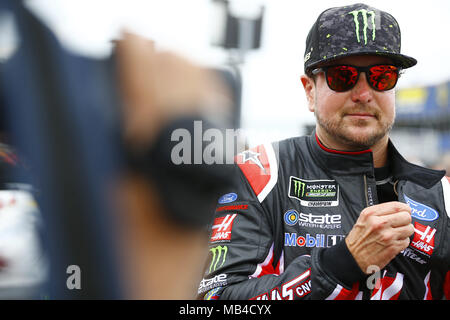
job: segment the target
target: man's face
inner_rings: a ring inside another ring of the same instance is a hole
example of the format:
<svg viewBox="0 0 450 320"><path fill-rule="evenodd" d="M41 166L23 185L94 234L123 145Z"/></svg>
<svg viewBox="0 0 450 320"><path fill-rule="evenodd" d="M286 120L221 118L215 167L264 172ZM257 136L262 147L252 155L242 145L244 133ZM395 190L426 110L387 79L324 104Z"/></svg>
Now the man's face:
<svg viewBox="0 0 450 320"><path fill-rule="evenodd" d="M351 90L344 92L336 92L330 89L326 82L325 75L322 71L316 77L315 84L312 79L304 77L302 79L308 99L310 111L314 112L317 122L316 131L320 139L330 147L339 150L358 150L371 148L383 138L387 139L387 135L393 125L395 117L395 90L380 92L371 88L367 82L365 73L360 74L357 84ZM358 66L367 66L375 64L392 63L388 58L373 56L351 56L334 61L329 65L348 64Z"/></svg>

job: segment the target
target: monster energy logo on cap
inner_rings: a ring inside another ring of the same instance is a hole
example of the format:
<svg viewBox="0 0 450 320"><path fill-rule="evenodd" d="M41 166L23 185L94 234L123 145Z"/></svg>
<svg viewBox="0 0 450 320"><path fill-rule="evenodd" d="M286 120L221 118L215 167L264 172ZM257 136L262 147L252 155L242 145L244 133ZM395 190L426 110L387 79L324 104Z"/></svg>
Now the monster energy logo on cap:
<svg viewBox="0 0 450 320"><path fill-rule="evenodd" d="M337 206L339 202L339 186L335 180L306 180L291 176L290 178L289 191L288 197L299 200L303 206L314 207L322 207Z"/></svg>
<svg viewBox="0 0 450 320"><path fill-rule="evenodd" d="M367 30L369 25L368 21L368 15L370 15L370 19L372 32L372 41L374 41L376 37L376 28L375 17L376 15L374 11L369 11L365 9L361 9L359 10L355 10L348 13L352 14L354 19L353 18L355 25L355 31L357 38L358 43L360 43L360 38L359 21L358 17L360 12L361 13L363 21L363 28L364 44L367 45Z"/></svg>
<svg viewBox="0 0 450 320"><path fill-rule="evenodd" d="M217 246L215 247L210 249L210 250L212 254L212 259L209 270L210 273L220 267L225 263L226 257L228 251L228 247L226 246ZM222 261L220 265L218 266L218 262Z"/></svg>

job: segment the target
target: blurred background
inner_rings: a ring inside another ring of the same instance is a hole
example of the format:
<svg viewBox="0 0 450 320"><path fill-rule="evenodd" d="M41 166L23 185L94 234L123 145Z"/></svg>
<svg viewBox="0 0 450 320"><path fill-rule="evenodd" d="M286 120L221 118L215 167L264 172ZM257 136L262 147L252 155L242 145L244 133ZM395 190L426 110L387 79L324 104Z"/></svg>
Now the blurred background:
<svg viewBox="0 0 450 320"><path fill-rule="evenodd" d="M132 90L119 92L117 79L129 84L139 78L144 85L154 80L145 73L147 66L139 52L153 55L147 42L142 48L142 40L128 39L128 51L119 51L117 45L124 29L150 40L157 51L171 51L202 67L219 72L231 94L232 106L231 122L223 123L228 128L242 128L248 146L310 133L315 125L314 116L308 111L301 81L306 36L319 14L329 7L351 4L347 1L323 0L310 2L293 0L66 0L0 0L0 98L1 108L0 134L12 132L13 142L23 150L32 172L30 186L21 180L1 184L0 199L6 204L21 204L11 220L11 206L0 206L0 228L4 230L0 245L0 298L187 298L201 276L198 272L205 245L200 234L212 211L204 204L217 195L220 187L227 186L224 177L217 176L217 171L180 171L164 168L170 160L161 158L152 177L154 189L128 178L120 190L133 190L123 198L131 212L144 212L131 218L110 214L121 211L111 197L111 178L126 161L114 141L121 125L120 105L152 98ZM391 136L398 149L409 161L450 172L450 67L448 33L450 29L450 4L447 0L409 1L374 0L366 4L389 12L398 20L402 33L402 53L418 59L418 65L404 72L397 86L397 120ZM166 70L176 71L167 77L169 100L174 102L170 85L183 88L201 78L197 70L178 60L155 57L166 69L151 71L161 78ZM83 278L82 292L68 291L66 267L73 264L81 267ZM170 147L157 144L150 155L170 153ZM3 163L16 165L4 150L0 153ZM155 216L149 220L154 212L173 217L170 223ZM185 291L175 291L187 277L191 279ZM146 155L139 154L132 166L139 168ZM175 123L164 132L187 126L185 122ZM138 283L136 288L123 290L123 282ZM119 277L127 268L132 271L131 280ZM125 256L114 250L116 246L130 248ZM175 277L179 262L184 262L184 272ZM116 261L137 261L141 266L130 266ZM145 229L140 238L132 225ZM205 89L204 81L199 86L189 90ZM184 256L187 251L192 258L191 264ZM117 229L128 241L121 242ZM160 141L169 141L168 136L161 135ZM47 284L43 290L36 288L43 283ZM149 258L140 260L144 251ZM198 214L196 219L185 212ZM10 166L0 172L13 171ZM114 64L118 53L119 67ZM193 97L194 104L203 101ZM44 218L42 225L38 206ZM42 237L42 249L37 245ZM160 104L160 111L168 105Z"/></svg>
<svg viewBox="0 0 450 320"><path fill-rule="evenodd" d="M159 47L176 51L199 63L216 67L230 64L230 60L238 64L242 75L242 106L241 123L251 146L267 141L272 141L310 132L310 128L314 121L313 115L307 111L304 94L299 78L303 70L303 58L306 35L320 12L329 7L348 4L347 1L329 0L309 1L283 0L276 1L262 0L229 0L229 11L233 16L245 19L257 19L262 13L263 17L259 47L253 50L246 50L242 58L232 59L233 53L213 43L224 26L219 7L220 1L202 0L167 0L163 1L147 0L98 0L94 1L82 0L28 0L27 4L56 34L65 47L78 54L101 58L111 52L111 39L117 38L119 30L124 27L156 41ZM450 76L449 42L444 40L450 29L450 3L445 0L432 0L428 1L412 0L407 3L387 0L374 0L368 4L393 14L399 22L402 32L402 52L418 59L418 64L404 74L398 84L397 125L392 135L400 149L407 157L430 166L439 165L445 153L450 150L449 131L449 106L448 83ZM1 50L7 50L4 43Z"/></svg>

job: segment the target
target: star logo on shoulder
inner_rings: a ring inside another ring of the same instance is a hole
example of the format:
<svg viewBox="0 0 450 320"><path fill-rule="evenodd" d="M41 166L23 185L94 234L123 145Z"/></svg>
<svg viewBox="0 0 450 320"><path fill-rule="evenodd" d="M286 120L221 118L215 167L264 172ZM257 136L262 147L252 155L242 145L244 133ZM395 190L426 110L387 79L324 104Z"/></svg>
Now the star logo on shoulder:
<svg viewBox="0 0 450 320"><path fill-rule="evenodd" d="M265 172L267 172L266 171L259 158L260 155L261 154L250 150L248 150L241 153L242 157L242 163L245 163L249 161L253 162L255 164Z"/></svg>

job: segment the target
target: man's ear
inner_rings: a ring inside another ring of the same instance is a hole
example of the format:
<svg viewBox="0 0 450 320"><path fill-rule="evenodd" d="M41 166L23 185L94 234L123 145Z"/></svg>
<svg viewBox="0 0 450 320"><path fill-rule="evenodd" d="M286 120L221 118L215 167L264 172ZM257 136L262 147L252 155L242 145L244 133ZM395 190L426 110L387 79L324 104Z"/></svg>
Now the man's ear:
<svg viewBox="0 0 450 320"><path fill-rule="evenodd" d="M308 103L308 109L312 112L316 111L315 110L315 84L314 79L304 75L301 76L301 81L303 85Z"/></svg>

